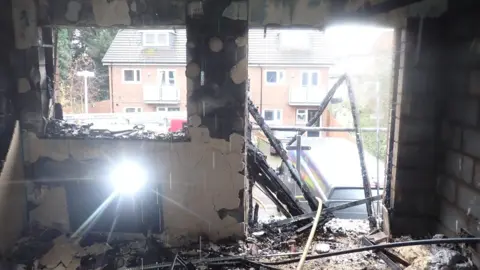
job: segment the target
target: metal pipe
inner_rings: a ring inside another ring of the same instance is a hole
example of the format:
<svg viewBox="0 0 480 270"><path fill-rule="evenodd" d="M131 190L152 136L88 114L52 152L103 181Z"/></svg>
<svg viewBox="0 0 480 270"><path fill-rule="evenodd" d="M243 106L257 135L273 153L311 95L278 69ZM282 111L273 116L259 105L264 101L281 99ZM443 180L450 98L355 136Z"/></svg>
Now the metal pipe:
<svg viewBox="0 0 480 270"><path fill-rule="evenodd" d="M408 246L431 245L437 244L460 243L480 243L480 238L446 238L444 239L436 239L418 240L403 242L399 242L375 245L345 250L340 251L314 255L307 256L306 260L310 260L329 257L361 252L379 250L387 248L403 247ZM270 265L281 265L286 264L295 263L300 261L300 257L292 259L287 260L272 262L262 262L263 264Z"/></svg>
<svg viewBox="0 0 480 270"><path fill-rule="evenodd" d="M270 144L278 154L282 160L283 163L285 164L293 179L300 188L311 209L313 210L318 208L318 203L313 195L311 191L304 181L300 177L297 172L292 163L289 159L286 152L281 143L273 134L269 126L268 126L256 107L253 103L251 99L248 99L248 107L250 115L252 116L260 127L267 138Z"/></svg>
<svg viewBox="0 0 480 270"><path fill-rule="evenodd" d="M310 260L329 257L361 252L368 251L379 250L387 248L403 247L408 246L432 245L436 244L463 243L480 243L480 238L443 238L441 239L413 240L411 241L380 244L345 250L315 255L307 256L306 260ZM248 259L256 259L266 257L289 256L293 254L291 253L283 253L281 254L272 254L249 256L233 256L229 257L207 258L200 260L193 260L189 263L195 264L200 263L215 263L233 261ZM263 265L280 265L299 262L300 257L298 257L293 259L273 262L259 262ZM143 266L143 269L155 269L172 267L172 262L160 263L162 264L157 263ZM140 270L140 267L135 267L127 268L124 270ZM300 254L302 253L292 253L294 254Z"/></svg>
<svg viewBox="0 0 480 270"><path fill-rule="evenodd" d="M297 161L296 167L298 172L298 174L301 178L301 156L302 152L301 143L301 135L297 135L296 149ZM294 188L294 196L297 196L297 185L295 185Z"/></svg>
<svg viewBox="0 0 480 270"><path fill-rule="evenodd" d="M311 131L317 131L338 132L355 132L355 128L330 127L309 127L287 126L276 126L278 127L272 126L274 127L270 127L270 130L275 131L304 131L302 132ZM366 128L359 128L358 130L362 132L377 132L377 128L375 127L368 127ZM386 128L378 128L379 133L380 132L385 132L389 130ZM253 127L252 125L252 130L260 130L262 129L258 126L254 125Z"/></svg>
<svg viewBox="0 0 480 270"><path fill-rule="evenodd" d="M380 110L380 83L378 80L376 83L376 96L377 94L376 101L376 153L377 151L376 158L376 183L377 197L380 193L380 188L379 190L380 183L378 183L379 179L380 171L379 173L380 168L379 164L380 150L380 114L379 116ZM378 217L380 214L380 202L376 202L377 207L377 211L376 216Z"/></svg>
<svg viewBox="0 0 480 270"><path fill-rule="evenodd" d="M363 185L365 197L366 198L372 197L370 183L366 166L362 138L360 134L359 127L359 114L356 102L355 95L351 83L350 79L347 75L345 81L347 86L348 94L350 102L351 110L355 132L356 141L360 163L363 182ZM370 228L376 228L376 222L373 212L371 200L366 202L366 207Z"/></svg>

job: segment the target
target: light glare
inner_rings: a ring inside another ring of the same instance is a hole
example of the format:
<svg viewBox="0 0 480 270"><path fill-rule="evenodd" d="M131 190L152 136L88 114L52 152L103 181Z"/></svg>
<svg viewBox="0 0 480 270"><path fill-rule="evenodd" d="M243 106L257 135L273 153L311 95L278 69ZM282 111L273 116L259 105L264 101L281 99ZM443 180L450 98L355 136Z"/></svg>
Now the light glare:
<svg viewBox="0 0 480 270"><path fill-rule="evenodd" d="M116 192L123 194L133 194L139 190L143 187L147 179L145 170L139 164L131 162L123 162L114 168L110 176L110 179L114 186Z"/></svg>

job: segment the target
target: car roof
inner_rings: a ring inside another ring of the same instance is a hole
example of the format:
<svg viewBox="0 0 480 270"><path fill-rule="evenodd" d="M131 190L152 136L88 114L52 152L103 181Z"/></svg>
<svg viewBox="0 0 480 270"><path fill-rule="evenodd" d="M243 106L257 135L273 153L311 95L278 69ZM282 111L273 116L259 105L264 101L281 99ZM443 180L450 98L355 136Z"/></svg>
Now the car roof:
<svg viewBox="0 0 480 270"><path fill-rule="evenodd" d="M304 151L303 156L303 162L307 162L311 169L316 169L331 188L344 187L363 187L363 181L358 150L355 142L344 138L326 137L302 137L301 146L310 146L311 150ZM375 182L377 174L377 158L365 150L364 155L367 169L367 173L371 183ZM379 185L383 185L385 176L384 167L385 169L384 161L379 160L378 164L379 174Z"/></svg>

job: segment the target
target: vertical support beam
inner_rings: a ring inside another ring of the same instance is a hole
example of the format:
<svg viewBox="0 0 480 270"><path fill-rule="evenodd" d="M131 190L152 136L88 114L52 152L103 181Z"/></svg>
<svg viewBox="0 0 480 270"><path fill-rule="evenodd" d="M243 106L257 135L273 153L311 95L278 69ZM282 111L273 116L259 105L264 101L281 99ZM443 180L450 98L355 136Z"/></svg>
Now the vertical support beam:
<svg viewBox="0 0 480 270"><path fill-rule="evenodd" d="M187 58L186 74L187 80L187 111L189 119L189 134L193 143L197 143L200 137L228 141L231 154L236 160L229 160L241 165L242 169L231 169L230 175L239 174L243 176L243 189L237 193L241 194L240 203L237 210L241 212L242 220L248 219L249 210L252 206L249 200L253 183L246 185L244 177L246 173L245 164L246 153L245 148L245 141L247 126L246 117L247 113L246 106L248 75L248 61L247 57L248 37L248 0L213 0L209 1L189 0L186 4ZM221 178L226 176L213 168L201 168L210 172L210 176ZM217 179L224 182L225 187L218 188L228 190L232 183L227 179ZM233 198L236 194L225 195Z"/></svg>
<svg viewBox="0 0 480 270"><path fill-rule="evenodd" d="M187 62L186 75L188 79L187 88L189 97L187 106L189 119L199 117L201 121L190 121L191 125L199 124L207 128L211 138L229 140L232 133L236 133L245 136L245 114L246 90L248 75L247 45L248 41L248 6L246 0L234 1L213 0L211 1L190 1L187 5L186 23L187 31Z"/></svg>
<svg viewBox="0 0 480 270"><path fill-rule="evenodd" d="M43 135L48 116L49 98L46 75L45 52L44 48L40 47L41 41L41 31L38 27L37 10L36 2L33 0L20 0L18 1L12 1L12 9L16 49L14 53L12 62L14 69L18 93L18 101L15 105L20 114L22 128L34 132L39 135Z"/></svg>

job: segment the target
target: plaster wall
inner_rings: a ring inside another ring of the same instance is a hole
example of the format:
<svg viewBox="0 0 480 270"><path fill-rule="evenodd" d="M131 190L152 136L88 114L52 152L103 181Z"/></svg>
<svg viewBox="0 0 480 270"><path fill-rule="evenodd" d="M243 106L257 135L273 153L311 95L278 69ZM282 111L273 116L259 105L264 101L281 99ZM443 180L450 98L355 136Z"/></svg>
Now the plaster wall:
<svg viewBox="0 0 480 270"><path fill-rule="evenodd" d="M4 222L1 222L0 227L0 251L3 253L9 250L20 236L26 224L27 216L27 205L25 188L24 184L25 182L21 151L21 135L18 122L17 121L13 134L9 150L2 170L0 174L0 219Z"/></svg>
<svg viewBox="0 0 480 270"><path fill-rule="evenodd" d="M202 128L191 128L192 141L172 143L164 142L142 141L73 140L55 140L39 139L32 133L27 133L24 139L26 152L25 157L26 166L36 175L38 184L47 179L58 181L59 183L73 179L85 179L75 181L92 181L92 185L102 186L101 181L107 181L105 175L101 175L102 168L90 164L107 162L112 168L123 159L142 160L142 164L149 172L149 179L158 185L163 224L163 233L171 243L182 240L196 240L201 235L206 236L210 239L215 240L231 236L243 236L243 201L238 197L239 191L244 188L243 163L242 157L243 137L233 133L229 142L218 139L210 139ZM37 222L43 225L57 227L70 232L66 193L63 187L37 184L37 199L38 207L30 212L30 222ZM34 166L42 162L41 166Z"/></svg>

